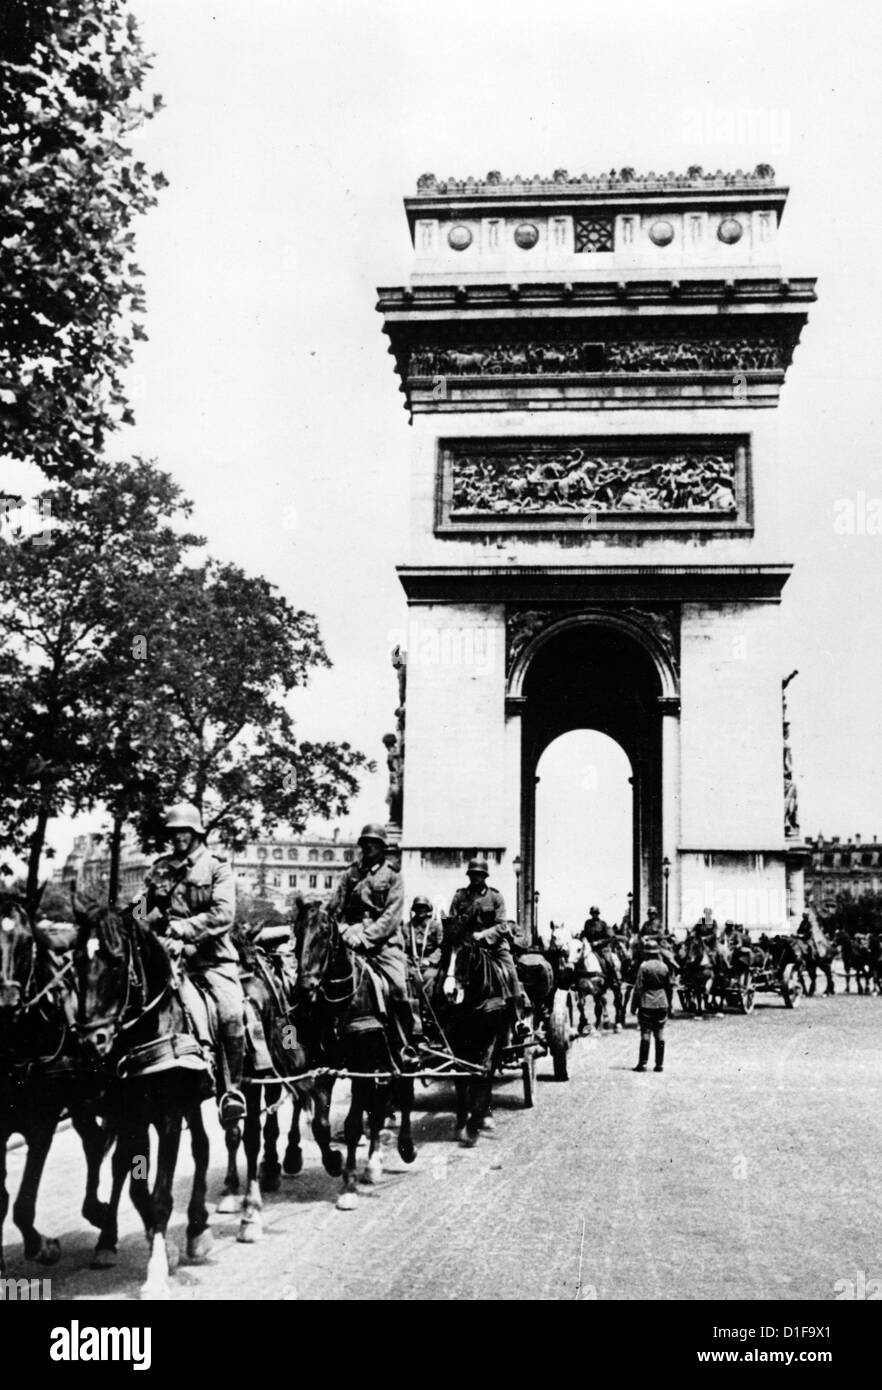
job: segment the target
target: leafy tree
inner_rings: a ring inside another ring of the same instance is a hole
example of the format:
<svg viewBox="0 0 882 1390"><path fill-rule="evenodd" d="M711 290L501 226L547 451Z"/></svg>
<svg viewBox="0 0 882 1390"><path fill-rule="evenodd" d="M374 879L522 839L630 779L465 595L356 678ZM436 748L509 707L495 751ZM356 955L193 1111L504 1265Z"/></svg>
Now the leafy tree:
<svg viewBox="0 0 882 1390"><path fill-rule="evenodd" d="M87 478L49 488L40 499L51 512L54 527L42 545L34 539L0 546L0 638L5 659L0 664L0 686L4 715L0 730L0 849L28 855L27 895L35 902L47 826L64 809L79 810L93 806L103 786L95 770L107 768L116 750L114 738L122 714L109 695L120 692L122 681L109 688L107 651L119 646L119 634L133 625L143 629L155 614L154 576L175 573L185 552L202 540L170 525L190 512L175 482L150 464L140 461L130 465L97 464Z"/></svg>
<svg viewBox="0 0 882 1390"><path fill-rule="evenodd" d="M293 608L265 579L247 576L236 566L210 561L177 574L163 596L164 622L146 634L147 660L143 663L150 693L151 765L156 775L149 797L142 797L138 824L145 843L160 839L162 806L185 798L199 808L207 831L235 849L282 824L299 833L312 815L330 819L344 814L358 786L357 770L375 766L347 742L298 740L288 698L307 682L313 670L330 665L314 616Z"/></svg>
<svg viewBox="0 0 882 1390"><path fill-rule="evenodd" d="M149 65L135 20L121 0L4 0L0 17L0 275L4 288L3 322L0 331L0 453L37 464L49 477L66 477L94 466L109 432L131 420L122 378L132 359L132 340L146 336L138 320L145 308L141 272L135 260L133 220L156 202L156 191L167 182L161 173L150 173L131 148L133 134L162 106L159 96L146 103L139 96Z"/></svg>
<svg viewBox="0 0 882 1390"><path fill-rule="evenodd" d="M824 918L824 928L829 934L844 928L851 935L877 930L882 922L882 894L870 892L855 899L845 895L840 896L831 912Z"/></svg>
<svg viewBox="0 0 882 1390"><path fill-rule="evenodd" d="M162 838L162 807L179 799L193 800L220 841L236 847L282 823L300 831L310 816L344 815L366 758L347 743L298 741L287 699L328 661L314 616L294 610L266 581L212 561L189 565L202 539L182 529L191 509L170 477L140 459L131 465L97 464L86 479L50 488L41 499L50 506L54 525L44 543L0 544L0 687L0 849L28 855L27 894L35 902L48 823L62 812L108 807L114 823L110 895L114 897L123 825L135 821L145 844Z"/></svg>

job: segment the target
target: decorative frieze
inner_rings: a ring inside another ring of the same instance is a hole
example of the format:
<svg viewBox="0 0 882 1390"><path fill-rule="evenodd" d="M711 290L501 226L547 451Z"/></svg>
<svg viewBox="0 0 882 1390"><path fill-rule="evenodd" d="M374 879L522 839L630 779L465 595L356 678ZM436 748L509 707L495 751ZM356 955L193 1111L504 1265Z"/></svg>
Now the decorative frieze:
<svg viewBox="0 0 882 1390"><path fill-rule="evenodd" d="M574 243L576 253L609 252L614 251L614 224L612 216L597 215L589 217L577 217L574 222Z"/></svg>
<svg viewBox="0 0 882 1390"><path fill-rule="evenodd" d="M406 373L411 377L430 377L504 375L559 375L593 373L739 373L783 370L786 364L782 342L768 334L745 336L697 338L681 337L658 337L620 340L604 343L580 341L506 341L466 345L422 344L411 351Z"/></svg>

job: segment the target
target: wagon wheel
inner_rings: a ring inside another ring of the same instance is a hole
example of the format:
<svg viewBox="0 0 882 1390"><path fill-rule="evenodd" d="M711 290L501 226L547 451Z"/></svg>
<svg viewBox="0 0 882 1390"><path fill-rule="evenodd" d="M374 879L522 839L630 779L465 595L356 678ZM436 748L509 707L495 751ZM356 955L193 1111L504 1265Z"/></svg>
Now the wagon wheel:
<svg viewBox="0 0 882 1390"><path fill-rule="evenodd" d="M755 990L752 984L748 984L741 989L740 996L740 1000L739 1004L740 1010L743 1014L748 1014L753 1011L755 1002Z"/></svg>
<svg viewBox="0 0 882 1390"><path fill-rule="evenodd" d="M529 1044L525 1049L522 1064L522 1074L524 1094L524 1108L533 1108L535 1099L536 1071L536 1060L535 1049Z"/></svg>
<svg viewBox="0 0 882 1390"><path fill-rule="evenodd" d="M794 964L790 964L784 970L781 981L781 991L786 1008L792 1009L798 1006L802 992L802 987L798 970Z"/></svg>
<svg viewBox="0 0 882 1390"><path fill-rule="evenodd" d="M571 1031L571 1003L568 990L558 989L554 994L547 1029L548 1043L553 1062L555 1080L568 1081L567 1055L570 1047Z"/></svg>

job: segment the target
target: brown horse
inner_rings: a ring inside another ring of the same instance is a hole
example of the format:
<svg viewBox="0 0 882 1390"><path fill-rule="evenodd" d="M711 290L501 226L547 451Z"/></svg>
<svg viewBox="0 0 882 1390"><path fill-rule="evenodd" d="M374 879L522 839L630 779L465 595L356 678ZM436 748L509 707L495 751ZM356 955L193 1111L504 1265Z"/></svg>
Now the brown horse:
<svg viewBox="0 0 882 1390"><path fill-rule="evenodd" d="M35 931L23 899L16 893L0 891L0 1276L5 1272L2 1231L9 1204L5 1183L7 1142L12 1134L21 1133L28 1147L25 1166L12 1216L22 1235L25 1257L45 1266L55 1265L61 1254L58 1240L41 1235L35 1224L37 1192L59 1119L66 1107L83 1144L87 1165L87 1182L82 1214L91 1224L104 1228L109 1213L98 1200L99 1169L109 1142L109 1134L98 1125L90 1105L90 1086L77 1069L71 1026L76 1008L71 963L56 958L41 935Z"/></svg>
<svg viewBox="0 0 882 1390"><path fill-rule="evenodd" d="M173 1205L173 1183L184 1121L190 1129L195 1172L188 1212L187 1255L194 1263L204 1261L212 1242L205 1202L209 1147L200 1107L211 1091L210 1065L193 1033L181 997L176 969L162 942L131 915L109 907L86 909L76 906L75 915L79 930L74 954L78 992L76 1031L83 1057L105 1083L100 1105L117 1135L112 1164L111 1218L101 1238L110 1252L115 1248L117 1208L127 1176L132 1200L143 1221L150 1252L142 1298L168 1298L168 1274L177 1262L178 1250L166 1236ZM157 1133L158 1147L154 1189L147 1187L152 1128Z"/></svg>

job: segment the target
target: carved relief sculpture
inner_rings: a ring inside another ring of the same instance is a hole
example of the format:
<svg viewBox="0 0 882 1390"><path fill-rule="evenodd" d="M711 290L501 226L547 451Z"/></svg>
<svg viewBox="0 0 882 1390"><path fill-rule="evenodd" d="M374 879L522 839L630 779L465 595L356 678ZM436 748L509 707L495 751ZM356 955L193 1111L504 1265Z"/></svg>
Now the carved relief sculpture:
<svg viewBox="0 0 882 1390"><path fill-rule="evenodd" d="M598 362L598 344L581 342L527 343L504 342L453 347L425 344L412 350L407 373L411 376L447 376L583 374L587 372L628 373L737 372L783 370L785 363L784 349L776 338L765 336L697 339L675 338L646 339L609 342L602 347L602 360Z"/></svg>
<svg viewBox="0 0 882 1390"><path fill-rule="evenodd" d="M477 449L452 457L450 517L487 513L502 515L559 512L694 512L733 513L737 512L735 449L711 453L703 449L622 454L592 453L582 446L558 449L487 452Z"/></svg>

